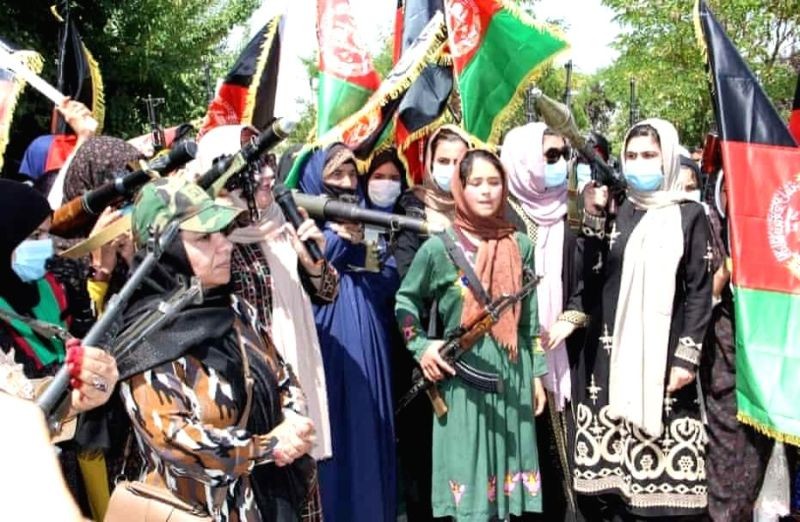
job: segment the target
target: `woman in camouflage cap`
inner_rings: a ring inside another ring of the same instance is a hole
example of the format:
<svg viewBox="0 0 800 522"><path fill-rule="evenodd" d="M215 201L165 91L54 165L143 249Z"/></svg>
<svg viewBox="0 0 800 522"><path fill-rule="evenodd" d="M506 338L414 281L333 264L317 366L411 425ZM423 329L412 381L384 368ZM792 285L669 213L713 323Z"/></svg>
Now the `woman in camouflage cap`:
<svg viewBox="0 0 800 522"><path fill-rule="evenodd" d="M215 203L200 187L177 178L153 181L140 191L133 210L133 230L140 247L174 220L179 223L180 237L167 246L150 278L162 289L145 283L133 298L125 314L123 329L160 305L164 289L174 289L179 279L198 278L203 288L203 304L192 305L175 315L166 327L148 336L122 364L121 395L146 464L144 482L166 488L181 500L217 520L296 520L298 507L304 497L303 485L294 480L296 467L303 462L314 440L314 425L305 416L304 401L290 368L284 365L249 306L232 295L230 284L231 242L226 238L240 210Z"/></svg>

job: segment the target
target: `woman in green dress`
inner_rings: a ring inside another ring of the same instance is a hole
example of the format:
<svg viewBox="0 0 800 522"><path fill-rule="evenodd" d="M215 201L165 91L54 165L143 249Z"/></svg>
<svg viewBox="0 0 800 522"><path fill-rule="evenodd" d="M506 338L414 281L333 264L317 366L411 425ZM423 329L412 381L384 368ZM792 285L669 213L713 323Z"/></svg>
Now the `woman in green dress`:
<svg viewBox="0 0 800 522"><path fill-rule="evenodd" d="M437 382L449 410L443 417L434 419L432 501L434 516L471 521L501 520L541 511L541 489L534 419L544 409L545 394L539 378L546 373L546 365L537 345L538 328L535 293L531 294L501 316L490 332L460 359L461 368L458 373L440 357L438 351L443 341L428 338L419 318L436 301L445 336L482 311L481 293L458 265L467 262L490 299L520 291L524 267L533 268L533 246L525 235L515 232L514 226L503 217L508 190L507 177L498 157L484 150L474 150L466 154L451 183L456 209L454 225L443 234L427 240L416 255L397 295L396 315L407 345L419 363L426 378ZM487 391L472 379L463 377L463 368L488 380L494 377L500 384ZM447 242L464 255L448 253Z"/></svg>

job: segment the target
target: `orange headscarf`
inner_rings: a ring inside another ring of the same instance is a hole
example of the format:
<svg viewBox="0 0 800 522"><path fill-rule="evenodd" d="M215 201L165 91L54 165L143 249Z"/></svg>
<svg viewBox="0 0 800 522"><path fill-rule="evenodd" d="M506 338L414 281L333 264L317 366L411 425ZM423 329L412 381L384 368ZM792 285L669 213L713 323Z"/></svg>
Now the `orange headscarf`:
<svg viewBox="0 0 800 522"><path fill-rule="evenodd" d="M502 204L494 216L480 217L469 207L464 196L464 186L458 173L454 173L451 189L455 203L455 227L481 239L475 263L475 271L482 285L492 300L496 299L505 294L519 293L522 281L522 261L519 247L513 236L516 228L504 216L506 202L508 195L508 179L500 160L491 152L480 150L474 150L467 153L462 163L472 156L474 161L489 161L498 169L503 180ZM491 333L497 342L508 350L510 358L515 361L517 357L518 333L521 306L518 302L510 311L506 311L492 328ZM462 324L472 319L482 312L483 308L471 292L467 292L462 312Z"/></svg>

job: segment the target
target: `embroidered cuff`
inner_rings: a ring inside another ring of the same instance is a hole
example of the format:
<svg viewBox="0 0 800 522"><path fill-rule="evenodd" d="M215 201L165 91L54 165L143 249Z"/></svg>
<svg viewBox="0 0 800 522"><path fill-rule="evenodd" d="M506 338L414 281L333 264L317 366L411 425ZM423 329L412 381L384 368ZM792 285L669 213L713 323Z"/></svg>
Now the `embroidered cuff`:
<svg viewBox="0 0 800 522"><path fill-rule="evenodd" d="M557 321L563 321L568 322L580 328L588 325L589 320L589 316L583 312L572 310L568 310L563 312L558 316Z"/></svg>
<svg viewBox="0 0 800 522"><path fill-rule="evenodd" d="M679 343L675 352L675 357L680 360L699 367L701 354L702 344L695 343L690 336L679 338Z"/></svg>
<svg viewBox="0 0 800 522"><path fill-rule="evenodd" d="M606 216L595 215L584 211L583 216L582 233L587 237L595 237L602 240L605 236Z"/></svg>
<svg viewBox="0 0 800 522"><path fill-rule="evenodd" d="M336 269L329 263L325 262L321 276L321 281L317 292L316 297L323 301L332 302L334 301L338 293L339 281L339 275Z"/></svg>

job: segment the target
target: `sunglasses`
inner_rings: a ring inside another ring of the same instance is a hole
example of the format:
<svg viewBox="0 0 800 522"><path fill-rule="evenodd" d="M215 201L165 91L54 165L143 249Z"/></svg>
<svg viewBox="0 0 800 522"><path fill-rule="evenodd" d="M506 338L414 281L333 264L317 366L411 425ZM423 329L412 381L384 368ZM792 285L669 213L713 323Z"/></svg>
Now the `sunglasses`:
<svg viewBox="0 0 800 522"><path fill-rule="evenodd" d="M571 156L571 147L565 146L561 148L550 148L546 150L543 154L548 164L553 164L559 161L559 158L563 156L563 157L567 162Z"/></svg>

